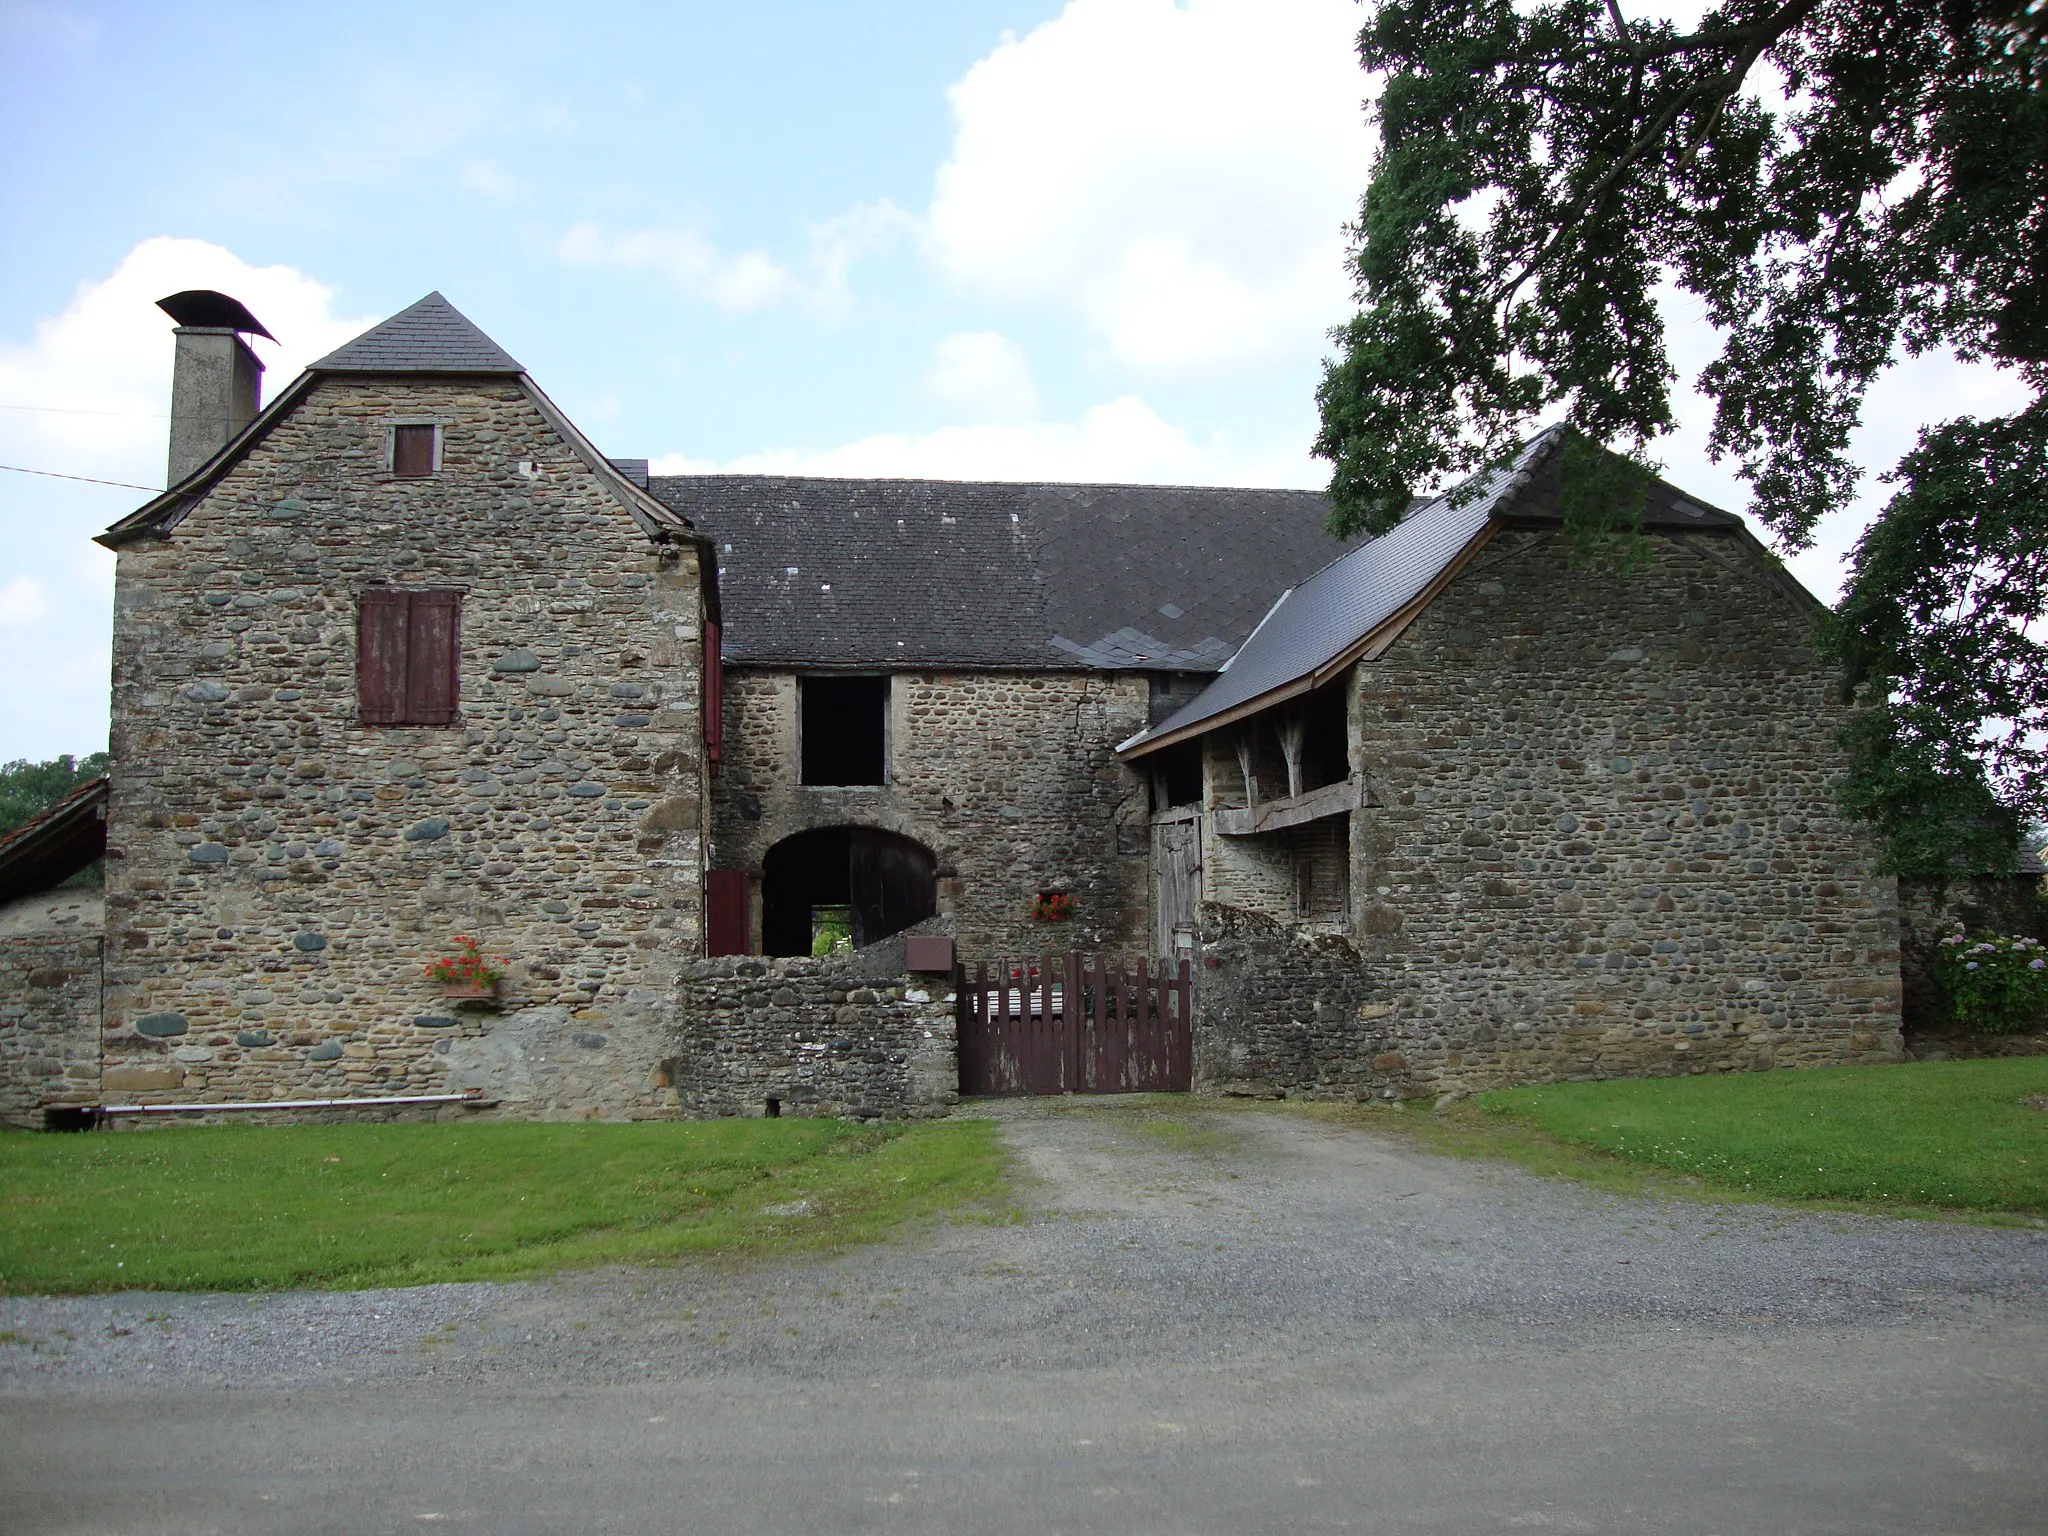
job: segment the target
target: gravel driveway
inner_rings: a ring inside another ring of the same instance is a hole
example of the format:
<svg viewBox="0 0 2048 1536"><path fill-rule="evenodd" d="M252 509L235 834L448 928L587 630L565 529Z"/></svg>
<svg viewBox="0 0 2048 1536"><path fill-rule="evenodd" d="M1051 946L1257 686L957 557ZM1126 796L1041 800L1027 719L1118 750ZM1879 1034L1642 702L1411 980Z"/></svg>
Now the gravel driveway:
<svg viewBox="0 0 2048 1536"><path fill-rule="evenodd" d="M831 1260L776 1267L614 1271L542 1283L258 1297L136 1295L0 1301L0 1529L29 1531L414 1530L445 1524L491 1531L727 1529L1192 1530L2040 1531L2048 1528L2048 1232L1622 1198L1422 1153L1383 1135L1286 1110L1135 1101L1031 1101L994 1109L1027 1177L1028 1217L1012 1224L963 1224Z"/></svg>

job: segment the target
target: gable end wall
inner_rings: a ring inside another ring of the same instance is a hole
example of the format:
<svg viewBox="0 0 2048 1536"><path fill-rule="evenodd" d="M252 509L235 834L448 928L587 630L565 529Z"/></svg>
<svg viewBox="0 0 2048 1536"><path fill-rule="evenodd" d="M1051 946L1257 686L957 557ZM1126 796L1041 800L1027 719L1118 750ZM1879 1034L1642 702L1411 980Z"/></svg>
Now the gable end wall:
<svg viewBox="0 0 2048 1536"><path fill-rule="evenodd" d="M657 1085L677 964L700 949L702 850L699 583L694 549L660 553L513 381L325 379L164 539L123 547L117 574L105 1051L109 1100L231 1100L434 1092L479 1087L528 1115L647 1115L672 1110L674 1093ZM373 584L462 590L459 719L450 727L365 727L356 722L356 598ZM502 1014L449 1006L423 971L463 933L511 960ZM394 481L383 466L388 425L396 418L444 423L442 471L430 479Z"/></svg>
<svg viewBox="0 0 2048 1536"><path fill-rule="evenodd" d="M1352 816L1351 937L1310 942L1251 914L1211 909L1199 1071L1211 1083L1250 1079L1309 1094L1413 1096L1531 1081L1897 1059L1900 1022L1897 885L1876 872L1873 844L1839 814L1833 796L1841 705L1810 644L1813 619L1751 551L1725 535L1651 535L1649 565L1626 576L1570 565L1563 541L1538 531L1503 533L1380 659L1355 667L1349 687L1354 768L1368 780L1374 803Z"/></svg>

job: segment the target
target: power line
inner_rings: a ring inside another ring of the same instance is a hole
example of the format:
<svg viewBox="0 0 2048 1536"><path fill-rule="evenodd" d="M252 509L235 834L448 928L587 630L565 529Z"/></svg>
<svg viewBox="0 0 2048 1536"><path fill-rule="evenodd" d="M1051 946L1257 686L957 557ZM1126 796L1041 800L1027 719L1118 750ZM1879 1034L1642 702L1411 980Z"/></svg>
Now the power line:
<svg viewBox="0 0 2048 1536"><path fill-rule="evenodd" d="M126 482L121 482L0 464L0 470L69 480L153 492L157 492L160 488Z"/></svg>
<svg viewBox="0 0 2048 1536"><path fill-rule="evenodd" d="M163 420L172 418L166 413L103 410L99 409L53 407L0 403L0 410L9 410L45 413L74 414Z"/></svg>

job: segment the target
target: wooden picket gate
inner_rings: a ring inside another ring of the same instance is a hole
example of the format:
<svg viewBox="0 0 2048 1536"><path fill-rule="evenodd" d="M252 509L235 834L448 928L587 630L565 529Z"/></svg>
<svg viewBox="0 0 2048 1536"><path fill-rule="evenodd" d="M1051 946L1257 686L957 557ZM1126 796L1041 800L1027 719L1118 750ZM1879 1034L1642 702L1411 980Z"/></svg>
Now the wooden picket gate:
<svg viewBox="0 0 2048 1536"><path fill-rule="evenodd" d="M1146 960L1073 951L1064 955L978 962L960 979L960 1092L970 1095L1047 1095L1068 1093L1185 1092L1191 1087L1192 967L1187 958L1153 971Z"/></svg>

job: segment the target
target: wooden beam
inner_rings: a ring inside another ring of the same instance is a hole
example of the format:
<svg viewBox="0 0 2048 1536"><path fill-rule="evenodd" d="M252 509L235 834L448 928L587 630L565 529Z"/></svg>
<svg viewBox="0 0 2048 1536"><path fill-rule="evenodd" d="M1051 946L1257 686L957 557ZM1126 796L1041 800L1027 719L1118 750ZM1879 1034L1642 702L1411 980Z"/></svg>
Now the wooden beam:
<svg viewBox="0 0 2048 1536"><path fill-rule="evenodd" d="M1212 813L1214 830L1221 835L1244 836L1281 830L1325 817L1346 813L1367 803L1364 781L1357 778L1348 779L1294 796L1264 802L1254 807L1218 809Z"/></svg>

